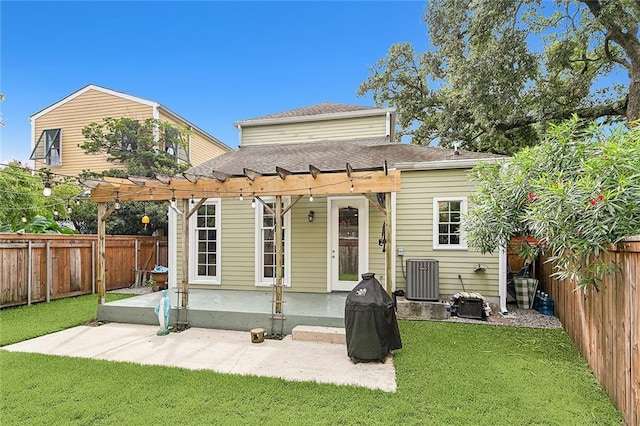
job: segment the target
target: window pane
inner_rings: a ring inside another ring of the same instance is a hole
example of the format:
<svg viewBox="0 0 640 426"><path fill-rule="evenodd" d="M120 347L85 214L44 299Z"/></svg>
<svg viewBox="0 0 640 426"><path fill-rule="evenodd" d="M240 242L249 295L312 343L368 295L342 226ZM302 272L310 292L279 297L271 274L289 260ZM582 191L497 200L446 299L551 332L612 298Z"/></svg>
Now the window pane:
<svg viewBox="0 0 640 426"><path fill-rule="evenodd" d="M199 253L198 256L198 262L199 264L203 264L206 263L206 254L204 253Z"/></svg>
<svg viewBox="0 0 640 426"><path fill-rule="evenodd" d="M459 223L460 221L460 213L458 212L452 212L451 215L450 221L453 222Z"/></svg>
<svg viewBox="0 0 640 426"><path fill-rule="evenodd" d="M439 244L448 244L448 235L440 235L439 238Z"/></svg>
<svg viewBox="0 0 640 426"><path fill-rule="evenodd" d="M206 274L207 270L207 267L204 265L199 265L198 268L198 275L203 276L208 275Z"/></svg>
<svg viewBox="0 0 640 426"><path fill-rule="evenodd" d="M440 224L439 227L439 232L440 234L444 234L448 233L449 226L446 224Z"/></svg>
<svg viewBox="0 0 640 426"><path fill-rule="evenodd" d="M448 212L449 210L449 203L445 201L442 201L438 202L438 208L440 212Z"/></svg>
<svg viewBox="0 0 640 426"><path fill-rule="evenodd" d="M211 265L215 265L216 263L216 256L215 252L213 253L208 254L207 258L207 262Z"/></svg>
<svg viewBox="0 0 640 426"><path fill-rule="evenodd" d="M215 276L216 274L217 268L216 270L216 265L209 265L208 270L208 275L211 276Z"/></svg>
<svg viewBox="0 0 640 426"><path fill-rule="evenodd" d="M449 232L452 234L459 234L460 228L459 230L460 226L459 224L453 224L449 225Z"/></svg>
<svg viewBox="0 0 640 426"><path fill-rule="evenodd" d="M460 239L459 235L451 235L450 238L450 244L460 244Z"/></svg>
<svg viewBox="0 0 640 426"><path fill-rule="evenodd" d="M461 202L459 201L451 201L450 204L450 210L453 211L460 212L461 210Z"/></svg>

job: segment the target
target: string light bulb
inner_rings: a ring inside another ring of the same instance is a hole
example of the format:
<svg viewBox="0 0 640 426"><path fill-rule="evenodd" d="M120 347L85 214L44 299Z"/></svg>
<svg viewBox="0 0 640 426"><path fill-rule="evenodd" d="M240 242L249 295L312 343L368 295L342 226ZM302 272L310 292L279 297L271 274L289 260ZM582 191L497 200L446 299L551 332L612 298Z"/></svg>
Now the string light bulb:
<svg viewBox="0 0 640 426"><path fill-rule="evenodd" d="M254 208L256 207L256 199L254 196L251 203L251 207Z"/></svg>
<svg viewBox="0 0 640 426"><path fill-rule="evenodd" d="M241 201L243 201L244 197L243 199L243 194L241 189L239 199Z"/></svg>
<svg viewBox="0 0 640 426"><path fill-rule="evenodd" d="M56 218L59 214L57 207L54 207L53 212L54 216L56 216Z"/></svg>
<svg viewBox="0 0 640 426"><path fill-rule="evenodd" d="M351 181L350 192L354 192L354 188L353 181Z"/></svg>
<svg viewBox="0 0 640 426"><path fill-rule="evenodd" d="M309 202L313 202L313 197L310 187L309 189L309 194L310 192L309 198Z"/></svg>
<svg viewBox="0 0 640 426"><path fill-rule="evenodd" d="M51 183L48 181L47 180L44 184L44 188L42 194L44 195L42 196L48 197L52 195Z"/></svg>
<svg viewBox="0 0 640 426"><path fill-rule="evenodd" d="M176 203L175 190L172 190L172 197L170 201L170 205L172 208L176 208Z"/></svg>
<svg viewBox="0 0 640 426"><path fill-rule="evenodd" d="M24 210L22 214L21 221L22 223L26 223L28 219L27 220L26 213Z"/></svg>
<svg viewBox="0 0 640 426"><path fill-rule="evenodd" d="M80 200L77 196L75 199L75 203L78 207L80 204Z"/></svg>
<svg viewBox="0 0 640 426"><path fill-rule="evenodd" d="M121 206L118 193L116 192L115 198L114 205L115 210L119 210L121 207Z"/></svg>
<svg viewBox="0 0 640 426"><path fill-rule="evenodd" d="M69 216L72 212L72 209L70 205L70 201L68 199L66 209L67 210L67 214L69 214Z"/></svg>

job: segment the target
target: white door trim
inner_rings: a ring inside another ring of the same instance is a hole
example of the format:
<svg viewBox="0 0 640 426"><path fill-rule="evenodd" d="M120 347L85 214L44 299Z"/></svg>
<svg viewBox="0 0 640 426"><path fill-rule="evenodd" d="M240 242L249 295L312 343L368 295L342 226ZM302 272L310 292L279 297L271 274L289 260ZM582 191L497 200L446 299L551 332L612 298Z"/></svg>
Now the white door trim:
<svg viewBox="0 0 640 426"><path fill-rule="evenodd" d="M368 261L369 207L368 200L362 196L346 196L342 197L327 197L327 210L328 214L327 227L327 262L328 268L327 291L349 291L356 285L359 280L355 281L352 286L345 282L341 284L338 280L337 270L338 266L337 256L338 236L337 232L338 208L341 206L347 206L351 204L359 209L358 224L359 270L358 277L368 271Z"/></svg>

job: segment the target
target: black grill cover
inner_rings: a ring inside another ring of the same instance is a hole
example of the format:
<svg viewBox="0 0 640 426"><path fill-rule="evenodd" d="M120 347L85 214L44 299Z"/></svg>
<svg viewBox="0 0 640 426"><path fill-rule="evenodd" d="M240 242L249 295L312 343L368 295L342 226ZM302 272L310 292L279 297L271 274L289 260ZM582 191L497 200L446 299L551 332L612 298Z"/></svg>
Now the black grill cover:
<svg viewBox="0 0 640 426"><path fill-rule="evenodd" d="M383 360L393 350L402 348L401 338L395 313L393 300L386 292L378 280L374 277L374 273L364 273L361 280L346 298L345 311L345 327L348 356L355 362L362 361Z"/></svg>

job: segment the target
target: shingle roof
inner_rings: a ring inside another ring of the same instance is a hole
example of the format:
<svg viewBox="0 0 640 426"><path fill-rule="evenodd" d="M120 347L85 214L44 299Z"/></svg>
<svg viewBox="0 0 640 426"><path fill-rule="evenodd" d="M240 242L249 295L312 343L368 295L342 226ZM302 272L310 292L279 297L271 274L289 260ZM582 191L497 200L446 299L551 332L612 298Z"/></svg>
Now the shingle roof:
<svg viewBox="0 0 640 426"><path fill-rule="evenodd" d="M376 107L334 103L325 102L317 104L272 114L261 116L239 121L239 123L261 120L282 118L299 117L350 112L368 110L372 110L379 109Z"/></svg>
<svg viewBox="0 0 640 426"><path fill-rule="evenodd" d="M344 171L348 162L354 170L368 170L383 167L385 160L391 169L396 163L412 163L451 160L464 160L486 158L498 158L503 156L484 153L459 151L460 155L454 155L454 150L432 147L398 143L389 143L388 137L380 137L334 141L326 141L294 144L243 146L233 151L224 154L189 170L193 174L210 176L214 170L234 175L243 175L243 169L247 168L265 175L276 174L276 165L294 173L308 173L310 164L324 171Z"/></svg>

